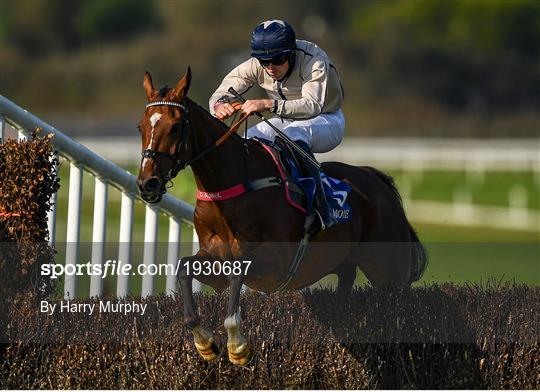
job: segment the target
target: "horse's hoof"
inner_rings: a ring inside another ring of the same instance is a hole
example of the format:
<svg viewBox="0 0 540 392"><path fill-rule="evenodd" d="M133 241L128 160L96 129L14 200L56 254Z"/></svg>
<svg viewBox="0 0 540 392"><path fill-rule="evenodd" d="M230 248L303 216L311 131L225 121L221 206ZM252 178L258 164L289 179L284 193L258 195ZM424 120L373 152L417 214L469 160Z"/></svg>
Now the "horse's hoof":
<svg viewBox="0 0 540 392"><path fill-rule="evenodd" d="M253 356L252 350L247 342L240 345L228 346L228 354L230 362L234 364L234 365L243 366L247 365L251 360Z"/></svg>
<svg viewBox="0 0 540 392"><path fill-rule="evenodd" d="M219 356L221 351L218 343L211 332L207 330L200 326L196 326L192 331L194 336L194 340L195 346L200 355L207 361L215 360Z"/></svg>
<svg viewBox="0 0 540 392"><path fill-rule="evenodd" d="M219 357L220 353L221 352L217 343L212 340L214 339L210 339L207 344L199 344L195 341L195 346L200 355L202 356L204 360L208 361L212 361Z"/></svg>

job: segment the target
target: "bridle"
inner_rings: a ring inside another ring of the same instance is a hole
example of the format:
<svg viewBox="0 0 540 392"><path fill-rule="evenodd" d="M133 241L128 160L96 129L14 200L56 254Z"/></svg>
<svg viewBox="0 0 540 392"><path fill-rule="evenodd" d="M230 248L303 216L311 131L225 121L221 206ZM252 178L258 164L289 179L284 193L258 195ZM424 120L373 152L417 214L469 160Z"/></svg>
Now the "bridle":
<svg viewBox="0 0 540 392"><path fill-rule="evenodd" d="M161 189L161 193L164 194L168 183L172 184L171 179L187 167L199 160L219 146L238 129L241 124L250 116L248 115L242 115L239 120L230 127L228 131L209 146L187 161L183 162L177 157L178 153L182 148L187 149L185 142L190 135L186 132L192 132L192 128L189 116L189 111L184 99L182 102L166 101L161 100L153 102L147 104L145 108L156 106L169 106L178 107L183 112L181 136L177 145L176 154L174 154L147 149L142 152L142 159L146 158L155 159L159 156L166 158L172 161L173 165L166 175L163 175L163 171L156 160L156 164L165 184Z"/></svg>
<svg viewBox="0 0 540 392"><path fill-rule="evenodd" d="M141 155L142 156L142 160L146 158L155 159L159 156L166 158L172 161L173 165L166 175L164 175L162 169L156 159L156 165L165 184L169 183L176 174L193 162L182 162L177 156L183 145L186 138L186 130L188 133L191 129L191 125L189 117L189 111L184 102L182 103L170 101L155 101L147 104L145 108L147 109L154 106L171 106L180 108L183 113L182 122L181 136L178 142L176 152L174 155L169 153L148 149L144 150ZM161 193L165 193L165 187L162 187Z"/></svg>

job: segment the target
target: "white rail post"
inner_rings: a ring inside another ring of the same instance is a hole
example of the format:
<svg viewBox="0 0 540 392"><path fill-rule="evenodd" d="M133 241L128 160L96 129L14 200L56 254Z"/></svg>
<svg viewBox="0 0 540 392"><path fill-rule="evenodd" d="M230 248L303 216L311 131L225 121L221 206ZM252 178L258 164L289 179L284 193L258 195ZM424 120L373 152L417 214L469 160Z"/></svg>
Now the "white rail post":
<svg viewBox="0 0 540 392"><path fill-rule="evenodd" d="M122 263L124 265L131 264L131 246L132 238L133 216L133 211L134 205L133 196L123 192L122 195L121 208L119 244L119 249L118 264ZM117 297L122 297L127 296L129 289L129 274L124 274L118 273L116 293Z"/></svg>
<svg viewBox="0 0 540 392"><path fill-rule="evenodd" d="M96 177L95 182L94 207L93 227L92 248L92 265L103 265L104 261L104 251L106 236L106 215L107 209L108 187L107 180ZM103 292L103 280L101 275L92 275L90 285L90 297L102 296Z"/></svg>
<svg viewBox="0 0 540 392"><path fill-rule="evenodd" d="M5 122L5 118L2 116L0 116L0 143L4 143L5 139L5 129L6 131Z"/></svg>
<svg viewBox="0 0 540 392"><path fill-rule="evenodd" d="M527 212L528 199L527 188L520 184L514 184L510 189L508 193L508 216L510 225L516 227L523 227L527 225L528 211Z"/></svg>
<svg viewBox="0 0 540 392"><path fill-rule="evenodd" d="M168 249L168 265L172 266L172 270L175 271L178 263L179 249L179 244L181 241L181 222L171 215L169 218L169 226ZM172 296L176 292L177 288L177 278L175 274L168 274L166 284L166 294ZM169 270L171 267L168 267Z"/></svg>
<svg viewBox="0 0 540 392"><path fill-rule="evenodd" d="M199 239L195 228L193 225L193 239L192 250L194 256L200 249L199 243ZM202 291L202 283L195 279L193 279L192 289L194 292L198 292Z"/></svg>
<svg viewBox="0 0 540 392"><path fill-rule="evenodd" d="M23 129L21 128L17 130L18 136L18 140L21 141L26 141L28 139L26 135L23 133Z"/></svg>
<svg viewBox="0 0 540 392"><path fill-rule="evenodd" d="M66 255L65 266L76 265L78 261L79 245L80 223L82 195L82 178L83 172L82 167L78 166L74 161L70 165L69 195L68 202L67 233L66 238ZM69 275L65 274L64 293L64 297L67 299L75 297L76 289L76 275Z"/></svg>
<svg viewBox="0 0 540 392"><path fill-rule="evenodd" d="M50 209L47 215L49 236L48 241L49 245L52 246L54 245L56 238L56 215L58 196L56 191L51 195L50 204ZM56 161L54 165L55 178L58 178L58 164ZM51 159L52 160L57 157L57 152L53 152Z"/></svg>
<svg viewBox="0 0 540 392"><path fill-rule="evenodd" d="M145 223L144 250L143 262L146 270L142 278L141 296L146 297L152 295L154 290L154 276L148 273L149 266L155 264L156 256L157 240L158 216L159 210L147 204L146 209Z"/></svg>

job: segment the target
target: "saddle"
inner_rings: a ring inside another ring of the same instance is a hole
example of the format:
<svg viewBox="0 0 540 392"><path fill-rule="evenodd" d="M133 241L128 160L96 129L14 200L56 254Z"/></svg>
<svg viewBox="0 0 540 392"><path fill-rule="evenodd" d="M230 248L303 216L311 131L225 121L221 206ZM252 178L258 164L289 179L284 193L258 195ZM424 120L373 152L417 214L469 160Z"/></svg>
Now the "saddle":
<svg viewBox="0 0 540 392"><path fill-rule="evenodd" d="M307 214L313 210L314 206L315 186L316 188L315 180L302 172L302 157L298 156L297 153L278 137L274 142L254 137L253 139L263 147L272 158L279 172L284 185L286 198L290 205ZM323 172L321 172L321 178L327 200L338 223L343 223L351 219L351 209L346 203L347 196L350 192L351 188L349 184L340 180L328 176Z"/></svg>
<svg viewBox="0 0 540 392"><path fill-rule="evenodd" d="M306 214L311 210L310 200L306 191L295 179L301 176L298 170L298 158L294 157L294 152L284 143L276 137L276 142L271 142L267 140L254 137L253 140L257 142L272 158L280 175L283 184L285 189L285 194L288 202L292 206Z"/></svg>

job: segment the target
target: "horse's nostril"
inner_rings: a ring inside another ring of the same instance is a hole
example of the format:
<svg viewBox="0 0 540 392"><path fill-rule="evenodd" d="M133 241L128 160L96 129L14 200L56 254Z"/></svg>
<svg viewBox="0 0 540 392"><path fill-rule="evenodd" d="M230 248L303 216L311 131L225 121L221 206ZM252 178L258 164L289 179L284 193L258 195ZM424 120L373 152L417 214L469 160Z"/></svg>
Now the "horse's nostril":
<svg viewBox="0 0 540 392"><path fill-rule="evenodd" d="M160 189L161 184L160 180L156 177L152 177L145 181L143 185L145 190L149 192L155 192Z"/></svg>

